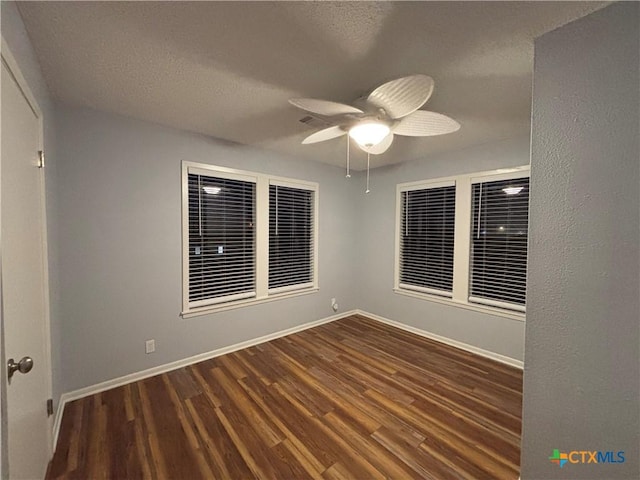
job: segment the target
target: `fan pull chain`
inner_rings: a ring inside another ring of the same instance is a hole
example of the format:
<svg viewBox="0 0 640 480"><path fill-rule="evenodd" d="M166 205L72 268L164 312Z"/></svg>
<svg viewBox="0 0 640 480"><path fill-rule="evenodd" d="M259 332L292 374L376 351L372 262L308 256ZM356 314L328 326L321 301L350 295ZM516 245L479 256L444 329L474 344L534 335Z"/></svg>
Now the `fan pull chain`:
<svg viewBox="0 0 640 480"><path fill-rule="evenodd" d="M477 237L479 240L480 236L480 227L481 215L482 195L482 191L483 183L480 183L479 192L478 210L477 219L477 225L478 223L477 230Z"/></svg>
<svg viewBox="0 0 640 480"><path fill-rule="evenodd" d="M346 178L350 178L351 177L350 172L350 144L349 137L348 134L346 138L347 142L347 146L346 163Z"/></svg>
<svg viewBox="0 0 640 480"><path fill-rule="evenodd" d="M367 172L366 185L366 189L365 193L367 194L370 193L369 183L370 177L370 153L367 153Z"/></svg>
<svg viewBox="0 0 640 480"><path fill-rule="evenodd" d="M198 224L199 236L202 237L202 192L201 177L202 176L198 175Z"/></svg>
<svg viewBox="0 0 640 480"><path fill-rule="evenodd" d="M408 216L409 206L410 196L408 191L404 192L405 198L405 236L408 236Z"/></svg>

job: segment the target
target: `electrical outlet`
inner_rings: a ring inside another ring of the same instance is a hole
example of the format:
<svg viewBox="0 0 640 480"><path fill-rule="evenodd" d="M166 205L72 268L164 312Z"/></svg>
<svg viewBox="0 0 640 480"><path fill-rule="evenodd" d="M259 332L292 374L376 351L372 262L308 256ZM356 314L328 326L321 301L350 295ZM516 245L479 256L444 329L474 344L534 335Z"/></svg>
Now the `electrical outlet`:
<svg viewBox="0 0 640 480"><path fill-rule="evenodd" d="M337 312L339 308L336 298L332 298L331 301L331 306L334 312Z"/></svg>
<svg viewBox="0 0 640 480"><path fill-rule="evenodd" d="M336 298L331 298L331 305L334 305L336 302Z"/></svg>
<svg viewBox="0 0 640 480"><path fill-rule="evenodd" d="M145 350L146 354L149 354L155 352L155 340L153 339L149 340L148 339L145 343Z"/></svg>

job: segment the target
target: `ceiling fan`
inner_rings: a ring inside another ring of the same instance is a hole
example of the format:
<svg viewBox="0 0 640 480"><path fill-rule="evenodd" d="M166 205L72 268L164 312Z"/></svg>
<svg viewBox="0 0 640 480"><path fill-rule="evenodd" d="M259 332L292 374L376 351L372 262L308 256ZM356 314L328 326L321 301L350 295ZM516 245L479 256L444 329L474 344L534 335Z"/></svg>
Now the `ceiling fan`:
<svg viewBox="0 0 640 480"><path fill-rule="evenodd" d="M348 134L358 145L361 149L369 154L383 154L391 145L395 135L416 137L440 135L455 132L460 128L460 124L451 118L442 114L418 109L424 105L430 97L434 88L434 82L431 77L421 74L415 74L390 81L376 88L367 96L357 100L351 105L311 98L296 98L288 100L291 104L310 113L331 125L310 135L303 140L304 145L328 140Z"/></svg>

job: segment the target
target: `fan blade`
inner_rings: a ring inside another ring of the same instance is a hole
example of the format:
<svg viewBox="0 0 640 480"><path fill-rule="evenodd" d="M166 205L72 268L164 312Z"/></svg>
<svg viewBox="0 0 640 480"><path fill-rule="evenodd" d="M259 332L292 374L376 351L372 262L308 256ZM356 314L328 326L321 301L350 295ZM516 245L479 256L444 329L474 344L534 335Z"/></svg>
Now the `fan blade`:
<svg viewBox="0 0 640 480"><path fill-rule="evenodd" d="M339 126L333 126L314 133L307 137L302 141L302 144L308 144L320 142L338 137L348 133Z"/></svg>
<svg viewBox="0 0 640 480"><path fill-rule="evenodd" d="M360 114L365 113L361 110L352 106L340 103L330 101L306 98L297 98L293 99L289 99L289 103L303 110L325 116L331 116L347 114Z"/></svg>
<svg viewBox="0 0 640 480"><path fill-rule="evenodd" d="M389 133L380 143L371 147L359 146L362 150L368 153L377 155L383 153L388 150L391 145L393 141L394 137L393 133Z"/></svg>
<svg viewBox="0 0 640 480"><path fill-rule="evenodd" d="M377 88L371 93L367 99L368 102L378 108L384 109L388 115L395 119L403 117L410 114L420 108L429 98L433 92L434 82L432 78L425 75L418 74L397 79L386 83Z"/></svg>
<svg viewBox="0 0 640 480"><path fill-rule="evenodd" d="M447 116L434 112L418 110L403 118L399 122L392 130L396 134L406 136L432 136L446 134L454 132L460 129L460 123Z"/></svg>

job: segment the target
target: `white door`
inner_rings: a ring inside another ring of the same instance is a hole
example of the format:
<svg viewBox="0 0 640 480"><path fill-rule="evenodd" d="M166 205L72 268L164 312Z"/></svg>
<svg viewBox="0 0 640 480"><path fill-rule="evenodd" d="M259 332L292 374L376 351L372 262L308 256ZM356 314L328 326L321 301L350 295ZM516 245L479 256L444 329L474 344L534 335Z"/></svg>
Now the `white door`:
<svg viewBox="0 0 640 480"><path fill-rule="evenodd" d="M3 43L1 85L1 181L0 185L2 278L2 297L4 328L5 363L12 357L16 363L27 356L33 359L33 367L29 373L15 372L5 385L7 402L8 466L10 479L43 479L51 456L51 424L45 408L51 386L47 302L45 234L44 230L43 169L38 168L41 137L41 115L30 94L13 60Z"/></svg>

